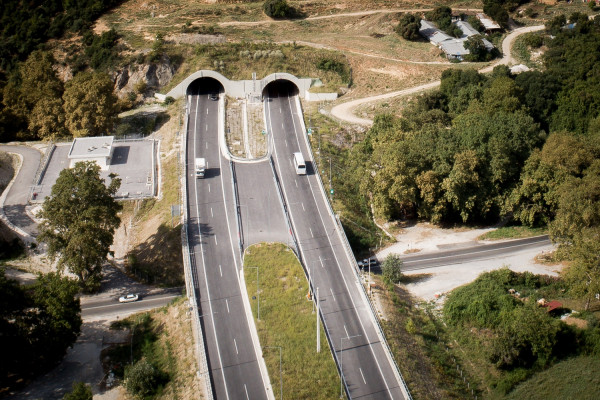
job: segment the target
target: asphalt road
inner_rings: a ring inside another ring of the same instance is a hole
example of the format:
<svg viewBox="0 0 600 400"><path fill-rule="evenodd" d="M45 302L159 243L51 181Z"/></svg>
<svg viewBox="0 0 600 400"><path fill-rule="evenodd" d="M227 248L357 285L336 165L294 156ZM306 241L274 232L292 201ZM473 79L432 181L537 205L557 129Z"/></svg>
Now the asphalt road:
<svg viewBox="0 0 600 400"><path fill-rule="evenodd" d="M175 298L181 295L180 291L144 296L140 296L139 301L128 303L120 303L117 297L106 299L93 300L87 301L81 305L81 316L84 321L102 317L118 315L120 317L125 317L131 314L152 309L166 305Z"/></svg>
<svg viewBox="0 0 600 400"><path fill-rule="evenodd" d="M282 82L270 86L265 100L267 128L274 138L274 155L275 163L289 209L293 226L299 243L300 251L314 286L319 288L319 297L324 323L332 342L337 360L343 371L349 396L355 399L399 399L404 398L400 388L400 383L379 339L366 299L361 294L360 284L353 270L353 261L349 259L339 236L314 172L314 165L310 162L312 158L306 144L300 119L302 115L296 106L293 87ZM307 164L308 175L302 176L296 174L292 159L292 153L302 151Z"/></svg>
<svg viewBox="0 0 600 400"><path fill-rule="evenodd" d="M0 151L20 154L23 158L23 162L15 180L6 197L4 205L4 212L9 221L30 235L37 236L37 225L33 219L26 213L26 206L28 202L31 187L41 160L41 153L37 150L28 146L16 145L0 145Z"/></svg>
<svg viewBox="0 0 600 400"><path fill-rule="evenodd" d="M222 96L223 89L213 80L199 80L188 89L188 100L189 118L188 122L186 168L188 184L188 232L190 248L192 255L192 272L199 302L199 308L213 390L216 399L259 399L268 398L251 338L250 329L243 306L238 277L241 266L236 223L232 179L229 161L221 155L218 136L219 106L220 101L211 101L207 93L220 91ZM197 179L194 175L194 161L197 156L206 158L208 166L204 179Z"/></svg>
<svg viewBox="0 0 600 400"><path fill-rule="evenodd" d="M288 242L290 238L282 207L274 180L270 164L267 160L256 163L235 163L235 169L238 192L244 248L260 242Z"/></svg>
<svg viewBox="0 0 600 400"><path fill-rule="evenodd" d="M519 239L491 244L484 244L460 249L437 252L419 255L402 256L404 271L416 270L448 265L459 264L471 261L489 259L495 258L513 252L522 250L548 246L551 243L547 235L523 239Z"/></svg>

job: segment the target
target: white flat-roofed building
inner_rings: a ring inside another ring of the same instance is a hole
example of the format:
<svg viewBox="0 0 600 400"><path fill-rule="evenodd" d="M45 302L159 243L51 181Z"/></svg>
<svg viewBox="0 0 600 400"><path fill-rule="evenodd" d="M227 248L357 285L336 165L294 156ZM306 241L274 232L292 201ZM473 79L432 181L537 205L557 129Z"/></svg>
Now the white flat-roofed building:
<svg viewBox="0 0 600 400"><path fill-rule="evenodd" d="M68 154L69 168L73 168L77 162L86 161L92 161L97 163L103 171L107 170L112 157L114 136L104 136L102 137L93 137L75 138L71 146Z"/></svg>

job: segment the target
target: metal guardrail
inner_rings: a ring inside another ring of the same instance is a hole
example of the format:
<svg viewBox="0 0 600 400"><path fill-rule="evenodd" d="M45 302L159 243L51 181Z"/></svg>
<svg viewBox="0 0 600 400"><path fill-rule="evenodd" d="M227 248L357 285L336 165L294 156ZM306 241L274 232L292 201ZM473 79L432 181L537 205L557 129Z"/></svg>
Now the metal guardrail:
<svg viewBox="0 0 600 400"><path fill-rule="evenodd" d="M238 228L238 242L240 250L240 254L243 255L244 251L243 246L244 248L244 243L242 226L241 211L241 207L239 201L239 196L237 184L237 175L236 175L234 162L230 159L229 163L232 176L232 187L234 198L236 210L236 221Z"/></svg>
<svg viewBox="0 0 600 400"><path fill-rule="evenodd" d="M386 351L390 356L390 358L393 363L402 385L406 393L408 400L412 400L409 390L397 364L394 358L381 325L380 319L364 286L360 280L360 271L340 220L334 212L327 196L323 196L325 199L331 216L335 222L338 234L346 251L347 256L351 261L355 275L358 279L364 295L367 300L381 337ZM319 183L320 188L323 194L326 193L323 183L317 168L315 168L315 174ZM315 161L313 155L312 146L305 133L303 133L306 142L313 162ZM303 116L301 105L297 96L296 95L297 108L301 111L300 115ZM303 118L300 118L302 126L303 132L306 132Z"/></svg>
<svg viewBox="0 0 600 400"><path fill-rule="evenodd" d="M196 286L197 279L194 278L192 267L193 263L193 259L189 249L189 234L188 230L189 214L189 205L187 199L188 190L187 177L187 134L189 110L186 101L186 107L184 127L181 137L182 143L181 163L183 167L182 182L182 200L183 204L182 223L182 232L181 230L184 268L184 273L186 280L186 292L192 308L193 330L199 367L199 375L204 378L206 391L205 392L206 398L210 400L214 399L212 387L204 345L204 339L200 321L200 317L199 302L197 297Z"/></svg>
<svg viewBox="0 0 600 400"><path fill-rule="evenodd" d="M273 178L278 191L280 202L282 206L288 227L288 230L294 244L294 251L296 255L303 266L302 257L295 233L293 229L286 201L276 169L274 165L273 158L274 157L270 156L269 161L273 174Z"/></svg>

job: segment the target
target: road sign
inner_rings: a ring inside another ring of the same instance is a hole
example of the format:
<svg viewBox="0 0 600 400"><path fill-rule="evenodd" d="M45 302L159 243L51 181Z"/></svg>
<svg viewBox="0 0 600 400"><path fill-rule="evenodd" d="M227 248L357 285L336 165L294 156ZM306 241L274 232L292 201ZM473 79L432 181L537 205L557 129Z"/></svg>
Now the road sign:
<svg viewBox="0 0 600 400"><path fill-rule="evenodd" d="M263 130L261 131L262 135L265 135L267 133L265 132L267 131Z"/></svg>
<svg viewBox="0 0 600 400"><path fill-rule="evenodd" d="M311 135L312 134L312 130L310 127L308 130L308 135Z"/></svg>
<svg viewBox="0 0 600 400"><path fill-rule="evenodd" d="M332 194L334 194L334 189L330 189L330 194L334 195Z"/></svg>

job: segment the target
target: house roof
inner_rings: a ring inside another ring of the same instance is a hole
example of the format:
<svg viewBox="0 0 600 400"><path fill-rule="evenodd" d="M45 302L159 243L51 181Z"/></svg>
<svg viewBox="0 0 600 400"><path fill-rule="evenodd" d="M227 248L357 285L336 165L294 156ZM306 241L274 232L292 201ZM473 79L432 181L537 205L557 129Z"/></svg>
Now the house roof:
<svg viewBox="0 0 600 400"><path fill-rule="evenodd" d="M434 24L429 21L421 20L421 26L419 30L420 34L425 37L431 42L436 45L438 45L442 42L448 40L452 40L453 38L437 28Z"/></svg>
<svg viewBox="0 0 600 400"><path fill-rule="evenodd" d="M481 13L477 13L476 16L480 21L486 30L490 30L501 29L500 25L495 22L489 17L485 14Z"/></svg>
<svg viewBox="0 0 600 400"><path fill-rule="evenodd" d="M562 303L558 301L554 300L545 304L545 305L543 306L547 308L547 312L550 312L558 308L560 308L562 307Z"/></svg>
<svg viewBox="0 0 600 400"><path fill-rule="evenodd" d="M114 136L105 136L103 137L93 137L75 138L68 154L68 159L77 158L89 158L108 157L110 156L114 139Z"/></svg>
<svg viewBox="0 0 600 400"><path fill-rule="evenodd" d="M470 54L469 50L465 49L464 44L464 40L458 39L453 39L442 42L440 46L447 55L454 56L462 56Z"/></svg>
<svg viewBox="0 0 600 400"><path fill-rule="evenodd" d="M457 21L455 24L461 29L463 33L463 37L468 37L473 36L479 34L479 32L471 26L468 22L462 21Z"/></svg>

